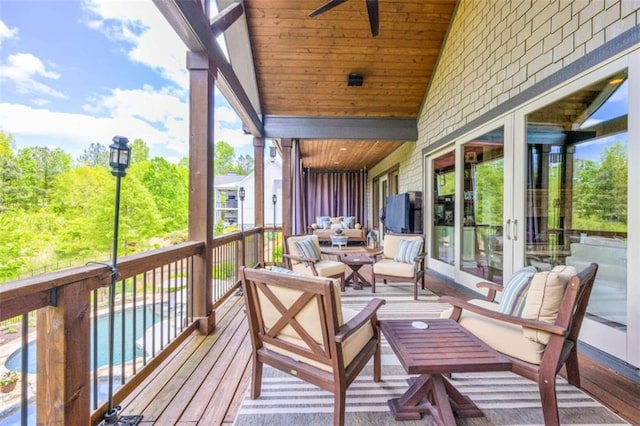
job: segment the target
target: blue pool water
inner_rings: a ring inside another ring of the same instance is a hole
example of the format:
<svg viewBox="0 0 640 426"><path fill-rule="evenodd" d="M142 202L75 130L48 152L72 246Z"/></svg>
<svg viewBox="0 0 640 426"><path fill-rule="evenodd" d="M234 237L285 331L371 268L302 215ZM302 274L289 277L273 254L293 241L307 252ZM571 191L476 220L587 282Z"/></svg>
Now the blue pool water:
<svg viewBox="0 0 640 426"><path fill-rule="evenodd" d="M145 311L147 329L162 320L162 307L156 303L155 316L153 306L147 306L146 310L142 307L136 308L136 322L134 331L133 309L128 309L124 311L125 328L124 333L124 358L125 362L144 355L142 346L135 344L137 340L144 337L145 331L143 317ZM109 317L107 313L98 317L97 322L97 368L94 364L94 335L93 330L95 321L91 321L90 337L91 341L90 345L91 355L90 362L91 370L108 365L108 329ZM115 313L114 322L114 365L120 365L122 361L122 311ZM8 357L5 363L6 369L21 371L21 350L18 349ZM36 358L37 342L33 339L28 346L28 352L29 358L28 373L37 373ZM147 353L151 352L151 347L147 347Z"/></svg>

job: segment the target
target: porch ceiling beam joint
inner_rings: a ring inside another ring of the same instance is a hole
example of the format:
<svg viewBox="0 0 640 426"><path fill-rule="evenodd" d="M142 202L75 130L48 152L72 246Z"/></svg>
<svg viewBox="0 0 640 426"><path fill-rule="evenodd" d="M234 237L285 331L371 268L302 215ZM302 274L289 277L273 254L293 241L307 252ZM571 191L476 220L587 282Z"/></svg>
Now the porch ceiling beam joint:
<svg viewBox="0 0 640 426"><path fill-rule="evenodd" d="M254 108L247 94L217 42L210 23L198 0L153 0L154 3L186 45L187 49L196 52L206 52L218 69L216 85L239 116L247 130L256 137L263 137L264 131L261 119Z"/></svg>
<svg viewBox="0 0 640 426"><path fill-rule="evenodd" d="M417 120L413 118L369 117L328 117L306 116L287 116L265 115L264 120L265 138L272 138L330 139L390 140L399 141L416 141L418 136Z"/></svg>
<svg viewBox="0 0 640 426"><path fill-rule="evenodd" d="M233 3L227 7L212 19L211 26L210 26L214 37L216 38L220 35L236 21L244 12L244 8L242 4L238 2L237 3Z"/></svg>

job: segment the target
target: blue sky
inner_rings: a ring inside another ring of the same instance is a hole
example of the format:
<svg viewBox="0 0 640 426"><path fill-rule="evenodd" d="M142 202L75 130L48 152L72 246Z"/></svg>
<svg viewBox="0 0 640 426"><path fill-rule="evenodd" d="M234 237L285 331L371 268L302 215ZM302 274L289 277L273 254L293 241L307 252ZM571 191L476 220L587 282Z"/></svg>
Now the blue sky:
<svg viewBox="0 0 640 426"><path fill-rule="evenodd" d="M60 147L75 159L93 142L109 145L113 136L122 134L131 140L142 138L150 148L150 155L162 157L174 162L188 155L188 74L185 66L186 48L151 1L133 0L124 1L104 0L0 0L0 130L13 134L17 148L35 146ZM234 146L237 154L253 154L252 137L243 134L241 122L221 94L216 93L216 141L223 140Z"/></svg>

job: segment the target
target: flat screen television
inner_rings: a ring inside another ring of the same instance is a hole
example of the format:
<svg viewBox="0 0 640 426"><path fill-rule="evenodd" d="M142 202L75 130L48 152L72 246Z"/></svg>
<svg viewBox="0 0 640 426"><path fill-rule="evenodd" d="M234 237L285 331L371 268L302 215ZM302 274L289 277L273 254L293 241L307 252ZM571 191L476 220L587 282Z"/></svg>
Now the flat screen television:
<svg viewBox="0 0 640 426"><path fill-rule="evenodd" d="M410 201L408 192L390 196L386 198L385 227L388 231L395 233L410 233Z"/></svg>

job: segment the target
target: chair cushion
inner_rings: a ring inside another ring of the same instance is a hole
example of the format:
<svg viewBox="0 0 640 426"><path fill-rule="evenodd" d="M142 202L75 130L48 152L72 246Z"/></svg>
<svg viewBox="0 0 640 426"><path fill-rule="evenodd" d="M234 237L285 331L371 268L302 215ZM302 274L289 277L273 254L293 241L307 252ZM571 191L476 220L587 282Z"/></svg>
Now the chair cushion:
<svg viewBox="0 0 640 426"><path fill-rule="evenodd" d="M343 361L346 368L374 336L373 328L370 321L366 321L356 332L343 342L342 346L343 354ZM270 350L290 357L300 362L306 363L329 372L333 371L331 366L319 362L283 349L266 344L265 346ZM282 335L278 337L288 342L294 344L307 348L307 346L302 339L286 335ZM342 313L346 323L355 316L359 312L345 309Z"/></svg>
<svg viewBox="0 0 640 426"><path fill-rule="evenodd" d="M401 277L414 278L415 269L414 264L409 264L401 262L396 262L390 259L382 259L373 264L373 270L374 274L388 275L392 276Z"/></svg>
<svg viewBox="0 0 640 426"><path fill-rule="evenodd" d="M531 281L521 317L527 319L555 323L566 286L570 278L578 273L574 267L561 265L556 267L549 271L539 272L535 274ZM531 328L523 327L523 332L524 336L537 343L547 344L550 336L549 333L536 330Z"/></svg>
<svg viewBox="0 0 640 426"><path fill-rule="evenodd" d="M525 337L522 331L522 327L486 317L464 310L458 323L491 347L499 352L526 362L539 365L541 361L545 349L545 345L531 340ZM493 311L498 311L500 305L485 300L473 299L468 302ZM441 318L449 318L453 310L453 307L441 313Z"/></svg>
<svg viewBox="0 0 640 426"><path fill-rule="evenodd" d="M295 241L294 240L294 244L300 257L308 258L313 259L317 261L321 258L321 253L315 241L312 238L309 237ZM304 262L305 263L308 267L308 262Z"/></svg>
<svg viewBox="0 0 640 426"><path fill-rule="evenodd" d="M317 300L313 299L295 316L300 324L313 338L317 342L322 342L322 329L319 323L319 316ZM259 291L258 293L264 321L266 329L270 329L281 316L279 312L263 293ZM302 292L294 289L276 286L270 286L271 290L285 307L290 307L300 296ZM342 311L340 281L336 279L331 279L334 286L334 296L339 326L344 323ZM281 334L299 339L299 335L292 326L288 325L282 329ZM327 278L317 277L312 278L322 282L327 281ZM289 275L305 275L287 270Z"/></svg>
<svg viewBox="0 0 640 426"><path fill-rule="evenodd" d="M422 241L425 239L421 236L417 236L397 235L386 234L384 237L383 243L384 249L383 254L383 258L394 259L399 248L401 240L414 241L418 240Z"/></svg>
<svg viewBox="0 0 640 426"><path fill-rule="evenodd" d="M421 252L423 244L423 240L401 240L397 251L394 257L394 261L401 262L414 265L415 259Z"/></svg>
<svg viewBox="0 0 640 426"><path fill-rule="evenodd" d="M341 274L344 274L345 270L345 265L341 262L325 259L315 262L316 273L317 272L319 276L326 277L330 277ZM313 275L312 269L308 267L301 263L292 265L293 271L305 275Z"/></svg>
<svg viewBox="0 0 640 426"><path fill-rule="evenodd" d="M534 275L537 271L535 267L529 266L518 270L510 279L504 287L499 306L499 312L509 315L520 316L524 307L530 283Z"/></svg>

